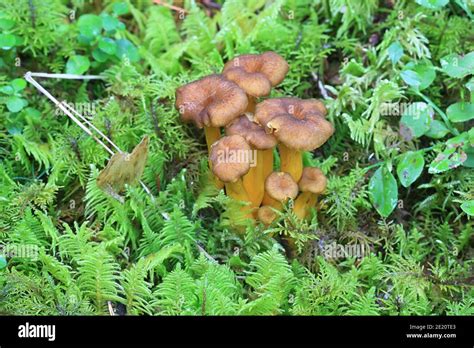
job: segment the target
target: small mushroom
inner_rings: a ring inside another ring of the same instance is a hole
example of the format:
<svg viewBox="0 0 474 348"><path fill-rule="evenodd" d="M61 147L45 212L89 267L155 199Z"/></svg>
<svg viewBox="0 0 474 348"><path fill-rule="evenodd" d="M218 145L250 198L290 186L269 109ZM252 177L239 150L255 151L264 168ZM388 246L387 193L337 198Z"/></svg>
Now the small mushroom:
<svg viewBox="0 0 474 348"><path fill-rule="evenodd" d="M327 178L319 168L309 167L305 167L303 170L302 176L298 184L299 188L301 192L295 201L294 208L294 212L300 219L304 219L308 215L310 208L316 204L317 198L320 195L324 192L327 186Z"/></svg>
<svg viewBox="0 0 474 348"><path fill-rule="evenodd" d="M259 208L257 214L258 219L265 225L267 226L271 224L275 219L277 215L273 208L269 206L265 205Z"/></svg>
<svg viewBox="0 0 474 348"><path fill-rule="evenodd" d="M223 137L211 146L210 157L210 161L212 164L212 170L216 177L225 183L225 189L228 196L240 201L250 202L249 197L244 187L241 178L250 170L250 163L248 160L248 154L251 150L249 145L241 135L231 135Z"/></svg>
<svg viewBox="0 0 474 348"><path fill-rule="evenodd" d="M270 206L276 209L281 209L283 204L289 199L294 199L298 194L298 185L288 173L284 172L274 172L268 176L265 182L265 194L262 203L266 205Z"/></svg>
<svg viewBox="0 0 474 348"><path fill-rule="evenodd" d="M334 132L334 128L332 124L325 119L326 109L321 101L314 99L304 100L297 98L278 98L274 99L268 99L257 105L255 116L256 121L265 127L266 131L275 135L280 144L278 146L281 159L281 170L290 174L297 183L300 180L303 168L301 151L311 151L323 145Z"/></svg>
<svg viewBox="0 0 474 348"><path fill-rule="evenodd" d="M277 143L276 138L272 135L266 133L263 127L251 120L251 116L245 114L236 119L226 127L226 135L232 135L237 134L243 136L253 150L252 154L256 154L253 158L253 162L249 171L243 178L243 185L247 192L254 207L259 207L264 195L264 189L265 179L270 175L273 170L273 149Z"/></svg>
<svg viewBox="0 0 474 348"><path fill-rule="evenodd" d="M244 91L233 82L226 79L221 75L214 74L180 87L176 91L176 98L175 105L181 116L182 121L187 122L194 122L198 128L204 128L207 146L209 151L212 144L216 142L221 136L220 127L224 127L234 119L240 115L246 110L248 103L247 97ZM217 182L217 187L222 187Z"/></svg>
<svg viewBox="0 0 474 348"><path fill-rule="evenodd" d="M247 94L249 98L249 103L247 111L253 113L255 110L255 98L269 95L272 87L276 86L282 82L288 71L289 67L287 63L281 56L274 52L269 51L262 54L250 54L238 56L226 63L222 73L228 79L238 84Z"/></svg>

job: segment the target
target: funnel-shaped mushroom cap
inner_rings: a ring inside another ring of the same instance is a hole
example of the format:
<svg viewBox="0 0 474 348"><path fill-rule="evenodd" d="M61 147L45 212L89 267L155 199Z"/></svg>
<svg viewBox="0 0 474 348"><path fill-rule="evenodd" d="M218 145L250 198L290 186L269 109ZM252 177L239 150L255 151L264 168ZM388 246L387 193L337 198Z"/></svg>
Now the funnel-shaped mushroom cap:
<svg viewBox="0 0 474 348"><path fill-rule="evenodd" d="M325 191L327 184L327 179L323 173L319 168L309 167L305 167L301 178L298 184L299 188L302 192L311 192L315 194L321 194Z"/></svg>
<svg viewBox="0 0 474 348"><path fill-rule="evenodd" d="M311 151L323 145L334 132L334 128L332 124L325 119L326 110L322 102L315 99L305 100L297 98L279 98L275 99L269 99L257 105L255 115L256 121L265 127L266 131L274 134L278 141L290 148L302 151Z"/></svg>
<svg viewBox="0 0 474 348"><path fill-rule="evenodd" d="M254 122L245 114L231 122L226 128L226 135L232 135L237 134L242 136L252 147L259 150L263 150L272 148L276 146L277 142L276 138L271 134L267 134L262 126Z"/></svg>
<svg viewBox="0 0 474 348"><path fill-rule="evenodd" d="M274 172L268 176L265 182L265 189L268 194L274 199L281 202L285 201L290 198L294 199L298 193L298 185L293 179L289 173L283 172Z"/></svg>
<svg viewBox="0 0 474 348"><path fill-rule="evenodd" d="M277 216L277 215L273 209L269 206L263 206L259 208L257 213L258 219L267 225L271 224L273 221Z"/></svg>
<svg viewBox="0 0 474 348"><path fill-rule="evenodd" d="M249 171L251 162L251 149L249 145L241 135L229 135L222 138L212 145L210 153L210 160L212 164L212 171L222 182L235 182Z"/></svg>
<svg viewBox="0 0 474 348"><path fill-rule="evenodd" d="M200 129L204 126L215 127L221 127L226 125L245 111L248 104L248 100L245 92L235 83L224 78L222 75L214 74L180 87L176 91L176 98L175 107L180 111L181 119L185 122L194 122Z"/></svg>
<svg viewBox="0 0 474 348"><path fill-rule="evenodd" d="M279 55L270 51L262 54L251 54L238 56L226 63L223 70L223 74L226 78L235 82L251 96L258 97L269 95L272 87L277 85L282 82L287 73L289 68L287 62Z"/></svg>

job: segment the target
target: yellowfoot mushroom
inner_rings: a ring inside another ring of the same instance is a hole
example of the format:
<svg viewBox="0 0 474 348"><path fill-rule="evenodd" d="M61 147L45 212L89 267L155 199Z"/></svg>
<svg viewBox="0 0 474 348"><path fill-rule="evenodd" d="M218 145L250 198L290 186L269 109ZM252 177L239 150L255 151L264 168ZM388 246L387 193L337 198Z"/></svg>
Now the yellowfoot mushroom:
<svg viewBox="0 0 474 348"><path fill-rule="evenodd" d="M266 134L264 128L251 120L249 115L243 115L231 122L226 128L226 135L232 135L237 134L242 136L252 148L252 158L253 162L249 171L243 178L243 185L247 192L254 207L259 207L263 198L265 189L264 188L265 181L268 176L273 170L273 149L277 143L276 138L270 134Z"/></svg>
<svg viewBox="0 0 474 348"><path fill-rule="evenodd" d="M300 179L303 171L302 155L301 151L311 151L323 145L334 132L334 128L332 124L325 119L326 109L321 101L314 99L304 100L297 98L277 98L275 99L268 99L257 105L255 115L256 121L265 127L266 131L275 135L279 143L278 147L281 160L281 171L289 173L297 183Z"/></svg>
<svg viewBox="0 0 474 348"><path fill-rule="evenodd" d="M175 105L181 116L182 122L193 122L199 128L204 128L208 152L212 145L221 137L220 127L224 127L234 119L244 113L247 108L248 103L247 96L243 90L233 82L228 80L221 75L214 74L180 87L176 91L176 100ZM223 187L218 182L218 187Z"/></svg>
<svg viewBox="0 0 474 348"><path fill-rule="evenodd" d="M241 135L231 135L223 137L211 146L210 157L210 161L212 164L212 171L225 185L226 194L231 197L240 201L251 202L242 182L242 176L248 173L250 166L247 153L251 151L251 149L249 145Z"/></svg>
<svg viewBox="0 0 474 348"><path fill-rule="evenodd" d="M261 206L258 210L257 214L258 220L262 222L263 224L267 226L271 224L275 219L277 215L273 208L269 206L265 205L266 206Z"/></svg>
<svg viewBox="0 0 474 348"><path fill-rule="evenodd" d="M256 98L266 96L270 94L271 88L281 83L288 72L289 67L287 63L281 56L274 52L270 51L261 54L250 54L238 56L234 58L225 64L222 74L228 79L236 83L247 93L249 100L247 111L253 113L255 110L255 102Z"/></svg>
<svg viewBox="0 0 474 348"><path fill-rule="evenodd" d="M265 182L265 192L262 204L270 206L276 209L281 209L286 201L291 198L292 199L296 198L298 191L298 186L297 184L288 173L282 172L274 172L268 176Z"/></svg>
<svg viewBox="0 0 474 348"><path fill-rule="evenodd" d="M302 176L298 184L299 188L301 192L295 201L294 207L294 211L297 216L301 219L306 218L311 208L316 204L318 196L322 194L325 190L327 185L327 179L323 173L319 168L309 167L305 167L303 170Z"/></svg>

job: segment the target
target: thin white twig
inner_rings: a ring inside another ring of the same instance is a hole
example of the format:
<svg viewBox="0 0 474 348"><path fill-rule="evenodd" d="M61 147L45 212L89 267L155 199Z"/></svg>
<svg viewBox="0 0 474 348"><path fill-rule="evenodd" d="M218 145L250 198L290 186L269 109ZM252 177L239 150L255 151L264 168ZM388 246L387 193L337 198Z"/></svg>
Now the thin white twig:
<svg viewBox="0 0 474 348"><path fill-rule="evenodd" d="M76 111L76 110L66 103L60 103L65 106L72 112L80 118L88 125L98 133L105 139L106 139L108 143L114 147L118 152L122 153L122 152L118 146L109 138L101 131L96 127L86 118Z"/></svg>
<svg viewBox="0 0 474 348"><path fill-rule="evenodd" d="M55 78L62 79L86 79L90 80L97 79L103 80L105 77L94 75L85 75L63 74L55 74L32 72L27 72L24 76L25 80L29 82L50 100L60 109L84 131L106 150L110 155L114 155L114 152L103 142L99 138L93 134L91 130L84 125L77 117L78 117L94 130L120 153L124 152L109 138L89 121L82 115L66 103L61 103L40 84L33 77ZM139 182L145 191L151 198L154 203L155 199L148 187L140 179ZM73 113L77 116L76 118Z"/></svg>
<svg viewBox="0 0 474 348"><path fill-rule="evenodd" d="M40 84L35 80L33 79L31 71L25 74L25 80L29 82L34 86L49 99L69 117L82 129L112 155L115 153L105 144L99 139L85 126L81 122L61 103L53 96Z"/></svg>
<svg viewBox="0 0 474 348"><path fill-rule="evenodd" d="M26 73L31 76L38 77L50 78L65 79L98 79L103 80L106 78L105 77L97 75L85 75L65 74L51 74L47 73L31 72Z"/></svg>

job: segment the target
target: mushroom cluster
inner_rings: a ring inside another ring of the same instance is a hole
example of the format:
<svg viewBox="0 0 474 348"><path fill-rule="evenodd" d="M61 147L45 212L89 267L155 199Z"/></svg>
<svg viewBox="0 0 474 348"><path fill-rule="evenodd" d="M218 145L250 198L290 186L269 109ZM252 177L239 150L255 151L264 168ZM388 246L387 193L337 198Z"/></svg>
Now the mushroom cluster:
<svg viewBox="0 0 474 348"><path fill-rule="evenodd" d="M289 70L287 62L275 52L266 52L262 54L249 54L236 57L226 63L221 74L214 74L177 88L175 106L179 111L182 122L191 122L204 131L209 153L209 165L218 188L225 187L226 194L234 199L248 203L246 208L248 218L256 218L268 226L276 217L275 210L281 210L286 202L290 199L294 200L294 212L301 220L307 217L311 207L315 206L318 196L323 193L326 187L326 178L319 168L303 167L302 152L315 150L324 144L334 132L333 126L326 118L327 111L323 103L316 99L305 100L294 97L261 99L270 95L271 89L281 83ZM274 170L274 151L277 147L280 158L280 170Z"/></svg>

